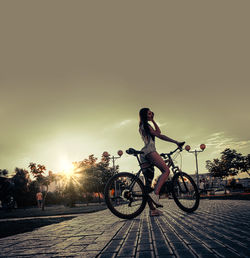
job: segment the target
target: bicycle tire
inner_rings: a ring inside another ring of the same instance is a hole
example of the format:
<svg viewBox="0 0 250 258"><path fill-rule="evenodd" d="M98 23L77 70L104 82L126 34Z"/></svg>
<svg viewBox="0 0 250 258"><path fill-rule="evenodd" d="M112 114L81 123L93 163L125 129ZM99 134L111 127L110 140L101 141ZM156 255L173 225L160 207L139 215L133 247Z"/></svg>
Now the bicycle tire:
<svg viewBox="0 0 250 258"><path fill-rule="evenodd" d="M141 180L133 174L128 172L121 172L111 177L105 186L104 195L106 203L107 206L112 213L118 217L124 219L132 219L139 215L144 209L146 205L147 199L147 197L145 187ZM119 202L123 200L126 204L122 203L121 206L123 208L127 208L128 211L130 207L129 204L134 202L132 202L128 203L129 199L124 201L125 197L121 197L123 193L130 193L133 199L135 195L136 197L135 190L129 192L130 191L123 186L123 190L122 188L121 190L122 186L118 185L118 187L116 181L117 183L124 182L120 179L123 178L128 178L133 182L135 182L135 186L138 188L139 187L140 195L137 196L141 197L141 199L138 208L134 208L133 212L131 208L131 213L124 212L116 206L115 207L114 199L116 200L115 198L119 199ZM115 184L119 189L117 191L117 196L113 197L111 195L110 191L114 191L113 188ZM123 191L122 193L120 192Z"/></svg>
<svg viewBox="0 0 250 258"><path fill-rule="evenodd" d="M190 213L196 211L199 206L200 196L199 191L194 181L191 176L190 176L184 172L179 172L174 175L174 176L172 180L172 194L175 202L180 209L186 212ZM186 186L192 186L194 190L189 190ZM191 204L190 207L187 207L187 204ZM186 193L186 196L184 196L184 193ZM191 200L192 201L194 202L192 204ZM186 189L188 190L190 191L186 191Z"/></svg>

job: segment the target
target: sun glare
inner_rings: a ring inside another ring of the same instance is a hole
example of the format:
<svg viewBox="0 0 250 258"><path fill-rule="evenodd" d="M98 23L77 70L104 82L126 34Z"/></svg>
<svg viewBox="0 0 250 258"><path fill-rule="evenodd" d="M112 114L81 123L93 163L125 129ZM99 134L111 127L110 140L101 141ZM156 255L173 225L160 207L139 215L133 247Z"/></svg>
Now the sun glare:
<svg viewBox="0 0 250 258"><path fill-rule="evenodd" d="M62 172L68 177L72 176L74 173L74 167L72 163L66 159L61 159L60 162L60 171Z"/></svg>

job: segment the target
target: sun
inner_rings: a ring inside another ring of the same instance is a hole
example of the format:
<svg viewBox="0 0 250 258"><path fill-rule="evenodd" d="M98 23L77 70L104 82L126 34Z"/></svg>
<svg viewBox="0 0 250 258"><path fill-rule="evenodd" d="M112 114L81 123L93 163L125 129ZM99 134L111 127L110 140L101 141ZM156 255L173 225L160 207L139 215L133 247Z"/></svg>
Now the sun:
<svg viewBox="0 0 250 258"><path fill-rule="evenodd" d="M65 176L69 177L73 176L74 172L74 168L73 163L68 160L64 158L63 157L60 161L60 171L65 174Z"/></svg>

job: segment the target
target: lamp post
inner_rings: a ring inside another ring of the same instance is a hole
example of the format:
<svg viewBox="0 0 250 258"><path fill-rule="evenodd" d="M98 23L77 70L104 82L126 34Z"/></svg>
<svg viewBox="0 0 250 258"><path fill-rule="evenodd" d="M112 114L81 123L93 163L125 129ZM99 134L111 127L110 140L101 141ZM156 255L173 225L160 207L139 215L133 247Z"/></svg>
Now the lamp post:
<svg viewBox="0 0 250 258"><path fill-rule="evenodd" d="M115 160L121 158L122 154L123 156L123 152L124 151L120 150L117 152L118 156L111 156L111 157L113 164L113 171L115 174ZM109 153L105 151L104 153L103 151L103 155L104 157L108 157L110 155ZM114 188L115 192L115 197L117 192L117 187L115 182L115 190Z"/></svg>
<svg viewBox="0 0 250 258"><path fill-rule="evenodd" d="M113 172L115 172L115 160L121 158L122 154L123 156L123 152L124 151L120 150L117 152L118 156L111 156L112 161L113 165ZM103 156L106 157L108 157L110 154L109 153L105 151L104 153L103 151Z"/></svg>
<svg viewBox="0 0 250 258"><path fill-rule="evenodd" d="M206 146L205 144L201 144L200 147L201 150L198 150L190 151L191 147L188 145L185 146L185 150L189 152L189 153L193 153L195 154L196 166L196 178L197 182L196 183L199 190L199 182L198 167L198 159L197 157L198 153L203 152L205 150Z"/></svg>

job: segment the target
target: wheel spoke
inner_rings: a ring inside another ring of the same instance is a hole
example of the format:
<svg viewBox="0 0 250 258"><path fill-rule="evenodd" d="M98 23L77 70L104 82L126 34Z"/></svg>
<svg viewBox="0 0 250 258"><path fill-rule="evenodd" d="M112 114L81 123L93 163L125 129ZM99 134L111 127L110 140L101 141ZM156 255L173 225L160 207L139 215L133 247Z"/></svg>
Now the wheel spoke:
<svg viewBox="0 0 250 258"><path fill-rule="evenodd" d="M105 198L107 205L112 212L117 216L123 218L132 218L136 216L144 209L146 202L146 197L144 193L144 186L140 180L132 174L123 172L125 173L120 173L112 177L106 186L105 191Z"/></svg>

